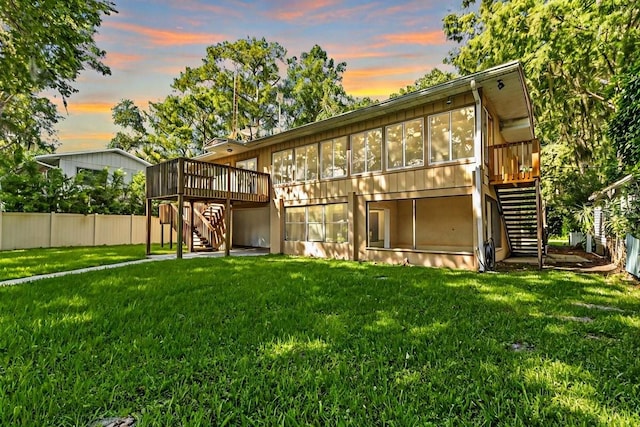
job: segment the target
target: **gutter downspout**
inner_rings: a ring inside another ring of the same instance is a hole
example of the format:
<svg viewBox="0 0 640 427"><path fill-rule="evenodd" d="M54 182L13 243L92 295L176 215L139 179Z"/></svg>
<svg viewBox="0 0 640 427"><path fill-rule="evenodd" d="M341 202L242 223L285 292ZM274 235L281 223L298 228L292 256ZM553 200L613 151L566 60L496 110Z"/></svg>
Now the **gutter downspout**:
<svg viewBox="0 0 640 427"><path fill-rule="evenodd" d="M478 92L475 79L470 82L471 88L475 102L475 124L474 147L474 182L472 190L472 197L473 215L475 222L474 240L476 244L476 252L478 263L478 272L484 272L486 264L484 246L484 233L482 203L482 110L481 99Z"/></svg>

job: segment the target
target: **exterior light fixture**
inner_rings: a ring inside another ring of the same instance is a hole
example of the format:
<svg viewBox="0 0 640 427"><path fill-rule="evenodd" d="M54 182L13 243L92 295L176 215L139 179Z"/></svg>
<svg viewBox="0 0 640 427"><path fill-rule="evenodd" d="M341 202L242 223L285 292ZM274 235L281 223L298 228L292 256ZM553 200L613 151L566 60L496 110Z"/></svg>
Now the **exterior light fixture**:
<svg viewBox="0 0 640 427"><path fill-rule="evenodd" d="M231 153L233 151L232 148L227 148L226 152L227 151L229 153Z"/></svg>
<svg viewBox="0 0 640 427"><path fill-rule="evenodd" d="M502 90L505 86L504 82L502 81L504 80L499 79L497 82L497 86L498 90Z"/></svg>
<svg viewBox="0 0 640 427"><path fill-rule="evenodd" d="M446 102L447 105L450 105L452 103L452 99L451 96L449 96Z"/></svg>

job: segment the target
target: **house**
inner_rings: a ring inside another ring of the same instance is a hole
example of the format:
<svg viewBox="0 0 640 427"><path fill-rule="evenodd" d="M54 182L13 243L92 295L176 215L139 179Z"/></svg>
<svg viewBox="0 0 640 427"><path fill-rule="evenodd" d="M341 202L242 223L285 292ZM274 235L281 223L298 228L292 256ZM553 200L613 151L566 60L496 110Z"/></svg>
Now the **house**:
<svg viewBox="0 0 640 427"><path fill-rule="evenodd" d="M593 233L596 253L608 257L615 263L620 265L624 263L626 267L626 271L640 278L640 239L628 233L624 239L616 237L606 225L615 221L615 213L628 219L631 213L635 209L634 204L638 202L630 188L638 185L633 174L629 174L599 191L595 192L589 197L589 201L593 203Z"/></svg>
<svg viewBox="0 0 640 427"><path fill-rule="evenodd" d="M59 153L35 156L35 159L44 170L48 168L60 168L66 177L73 177L80 171L101 171L105 168L109 168L110 174L115 170L121 169L124 173L124 180L126 184L129 184L136 173L146 170L150 163L135 156L121 149L109 149Z"/></svg>
<svg viewBox="0 0 640 427"><path fill-rule="evenodd" d="M180 158L147 168L147 204L155 199L177 201L177 206L185 206L184 215L177 215L177 233L193 248L190 228L195 228L206 206L217 204L223 213L207 227L224 231L225 250L232 245L265 247L274 253L479 270L490 268L494 262L513 255L534 255L542 262L542 219L539 186L539 144L535 137L531 103L520 63L512 62L367 107L249 142L221 139L211 141L203 155L195 159Z"/></svg>

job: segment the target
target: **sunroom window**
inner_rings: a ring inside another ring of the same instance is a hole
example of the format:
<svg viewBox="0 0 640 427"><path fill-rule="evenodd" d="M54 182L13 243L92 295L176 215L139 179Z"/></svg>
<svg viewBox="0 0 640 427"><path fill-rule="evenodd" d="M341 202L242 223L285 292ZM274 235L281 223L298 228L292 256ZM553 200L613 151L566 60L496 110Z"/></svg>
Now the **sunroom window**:
<svg viewBox="0 0 640 427"><path fill-rule="evenodd" d="M296 181L305 181L317 179L318 175L318 146L315 144L301 147L295 148L296 177Z"/></svg>
<svg viewBox="0 0 640 427"><path fill-rule="evenodd" d="M430 163L438 163L459 160L473 157L474 151L475 115L473 106L470 106L434 115L429 117L429 145Z"/></svg>
<svg viewBox="0 0 640 427"><path fill-rule="evenodd" d="M272 178L274 184L287 183L293 181L293 150L289 149L273 153L272 158Z"/></svg>
<svg viewBox="0 0 640 427"><path fill-rule="evenodd" d="M319 205L314 205L303 207L289 207L285 209L285 240L290 241L326 242L331 243L344 243L348 241L348 211L346 202L337 204Z"/></svg>
<svg viewBox="0 0 640 427"><path fill-rule="evenodd" d="M347 175L347 136L344 137L336 138L326 141L320 143L321 161L321 178L333 178L345 176Z"/></svg>
<svg viewBox="0 0 640 427"><path fill-rule="evenodd" d="M352 153L351 170L351 174L358 174L362 173L382 170L382 129L376 129L358 133L351 135L351 149Z"/></svg>
<svg viewBox="0 0 640 427"><path fill-rule="evenodd" d="M424 150L423 123L422 119L416 119L393 125L386 127L387 169L392 169L421 166L424 164Z"/></svg>

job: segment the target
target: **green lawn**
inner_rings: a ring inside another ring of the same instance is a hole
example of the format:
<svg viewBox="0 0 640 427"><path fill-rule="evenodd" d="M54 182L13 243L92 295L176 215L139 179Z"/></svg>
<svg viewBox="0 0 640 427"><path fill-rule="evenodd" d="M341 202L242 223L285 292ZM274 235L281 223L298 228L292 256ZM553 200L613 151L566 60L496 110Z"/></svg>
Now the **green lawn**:
<svg viewBox="0 0 640 427"><path fill-rule="evenodd" d="M83 426L108 417L133 415L138 426L282 425L423 426L498 425L511 426L586 425L621 426L640 425L640 289L604 278L556 271L487 274L340 261L305 259L270 255L265 257L207 258L162 261L0 288L0 425Z"/></svg>
<svg viewBox="0 0 640 427"><path fill-rule="evenodd" d="M0 281L62 271L66 271L95 266L144 259L146 255L146 245L120 245L118 246L72 247L62 248L46 248L22 250L0 251ZM152 249L152 254L175 253L175 245L172 251L166 244L163 249L159 244L153 244Z"/></svg>

